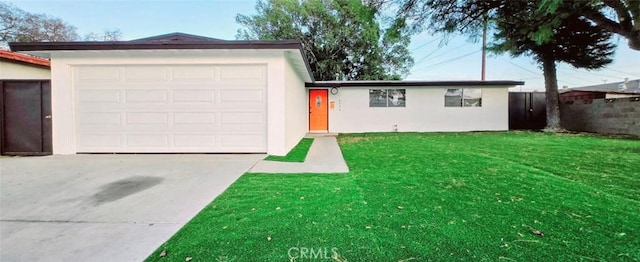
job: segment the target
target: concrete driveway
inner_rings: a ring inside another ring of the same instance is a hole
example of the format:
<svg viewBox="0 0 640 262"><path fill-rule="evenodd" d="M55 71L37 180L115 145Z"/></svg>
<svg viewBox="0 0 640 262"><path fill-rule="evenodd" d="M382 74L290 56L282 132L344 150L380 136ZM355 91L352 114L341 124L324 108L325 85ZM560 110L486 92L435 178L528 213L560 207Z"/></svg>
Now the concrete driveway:
<svg viewBox="0 0 640 262"><path fill-rule="evenodd" d="M141 261L179 229L240 176L265 155L256 154L236 154L232 155L85 155L30 157L0 157L0 261Z"/></svg>

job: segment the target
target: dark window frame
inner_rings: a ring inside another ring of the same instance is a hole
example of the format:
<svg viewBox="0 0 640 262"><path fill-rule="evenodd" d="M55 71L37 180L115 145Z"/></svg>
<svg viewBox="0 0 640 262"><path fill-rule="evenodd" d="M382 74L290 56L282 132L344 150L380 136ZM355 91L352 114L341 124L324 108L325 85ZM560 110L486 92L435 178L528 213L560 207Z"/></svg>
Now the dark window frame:
<svg viewBox="0 0 640 262"><path fill-rule="evenodd" d="M406 89L392 88L381 88L377 89L369 89L369 108L402 108L406 107ZM390 98L390 94L399 95L392 98Z"/></svg>
<svg viewBox="0 0 640 262"><path fill-rule="evenodd" d="M482 88L452 88L446 90L444 96L444 107L482 107ZM465 98L465 90L468 90L470 94L472 91L478 91L479 95L479 98ZM477 101L475 102L469 102L471 101ZM460 92L456 95L454 94Z"/></svg>

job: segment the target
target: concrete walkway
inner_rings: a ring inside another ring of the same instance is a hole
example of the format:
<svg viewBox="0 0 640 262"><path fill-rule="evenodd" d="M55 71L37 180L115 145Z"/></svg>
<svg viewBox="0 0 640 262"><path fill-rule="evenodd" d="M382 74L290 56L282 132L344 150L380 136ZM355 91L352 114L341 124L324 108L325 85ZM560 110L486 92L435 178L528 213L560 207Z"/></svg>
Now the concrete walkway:
<svg viewBox="0 0 640 262"><path fill-rule="evenodd" d="M350 171L343 157L335 136L315 136L312 136L314 140L310 148L304 163L298 163L269 161L263 160L258 162L255 166L251 168L249 172L254 173L346 173Z"/></svg>

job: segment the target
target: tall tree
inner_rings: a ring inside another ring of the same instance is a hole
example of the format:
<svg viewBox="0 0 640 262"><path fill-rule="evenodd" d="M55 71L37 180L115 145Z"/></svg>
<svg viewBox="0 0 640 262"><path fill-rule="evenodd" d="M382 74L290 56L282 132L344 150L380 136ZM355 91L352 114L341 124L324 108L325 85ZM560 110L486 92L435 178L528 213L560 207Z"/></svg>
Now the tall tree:
<svg viewBox="0 0 640 262"><path fill-rule="evenodd" d="M636 51L640 51L640 0L584 0L580 1L546 0L542 0L540 7L536 11L545 14L554 14L558 13L558 8L563 5L570 5L575 12L574 14L579 15L606 30L626 38L628 42L628 46ZM548 23L552 25L558 25L560 22L559 16L554 16L555 19L549 20Z"/></svg>
<svg viewBox="0 0 640 262"><path fill-rule="evenodd" d="M45 14L35 14L27 12L12 5L0 2L0 46L6 45L9 42L54 42L73 41L80 40L76 27L72 26L61 19L49 16ZM84 36L84 41L117 41L123 36L119 29L105 30L101 33L90 33Z"/></svg>
<svg viewBox="0 0 640 262"><path fill-rule="evenodd" d="M533 57L542 68L545 80L547 123L547 130L554 131L561 130L558 100L558 89L556 73L556 62L565 62L577 68L596 69L610 63L615 46L609 42L612 34L603 28L597 27L574 10L575 6L568 4L558 4L554 13L540 13L541 0L428 0L424 1L412 0L397 0L399 17L411 21L413 30L419 30L427 26L429 30L441 33L460 33L475 37L482 32L483 24L487 21L493 34L493 39L489 49L494 52L501 53L506 52L514 56L524 55ZM558 23L549 23L555 19Z"/></svg>
<svg viewBox="0 0 640 262"><path fill-rule="evenodd" d="M44 14L34 14L26 12L12 5L0 2L0 42L38 42L47 41L51 42L58 41L72 41L78 39L78 35L74 26L68 24L61 19L48 16Z"/></svg>
<svg viewBox="0 0 640 262"><path fill-rule="evenodd" d="M379 11L375 6L365 4L358 0L311 0L305 1L271 0L266 2L260 1L256 4L257 15L237 15L235 20L246 28L238 31L237 39L282 40L301 40L303 44L316 80L326 80L345 79L354 80L399 79L408 74L413 62L408 49L410 35L401 22L394 23L383 29L378 19Z"/></svg>
<svg viewBox="0 0 640 262"><path fill-rule="evenodd" d="M507 52L514 56L526 55L535 58L542 68L545 80L546 98L547 130L556 131L561 129L556 71L556 62L565 62L577 68L596 69L604 66L612 62L611 57L616 46L610 42L612 34L604 29L597 27L579 15L571 13L560 21L559 25L555 26L550 36L542 42L535 36L537 31L550 17L541 16L534 11L538 6L535 1L513 1L496 10L494 24L495 32L494 36L495 42L488 48L496 52Z"/></svg>

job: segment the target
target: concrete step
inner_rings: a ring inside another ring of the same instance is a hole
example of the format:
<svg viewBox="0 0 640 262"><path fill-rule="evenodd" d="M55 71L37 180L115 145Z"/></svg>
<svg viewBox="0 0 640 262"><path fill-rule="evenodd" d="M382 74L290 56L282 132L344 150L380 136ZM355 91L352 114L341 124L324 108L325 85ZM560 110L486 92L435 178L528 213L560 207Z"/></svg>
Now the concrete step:
<svg viewBox="0 0 640 262"><path fill-rule="evenodd" d="M339 133L321 132L310 132L305 135L306 138L326 137L336 137L340 134Z"/></svg>

